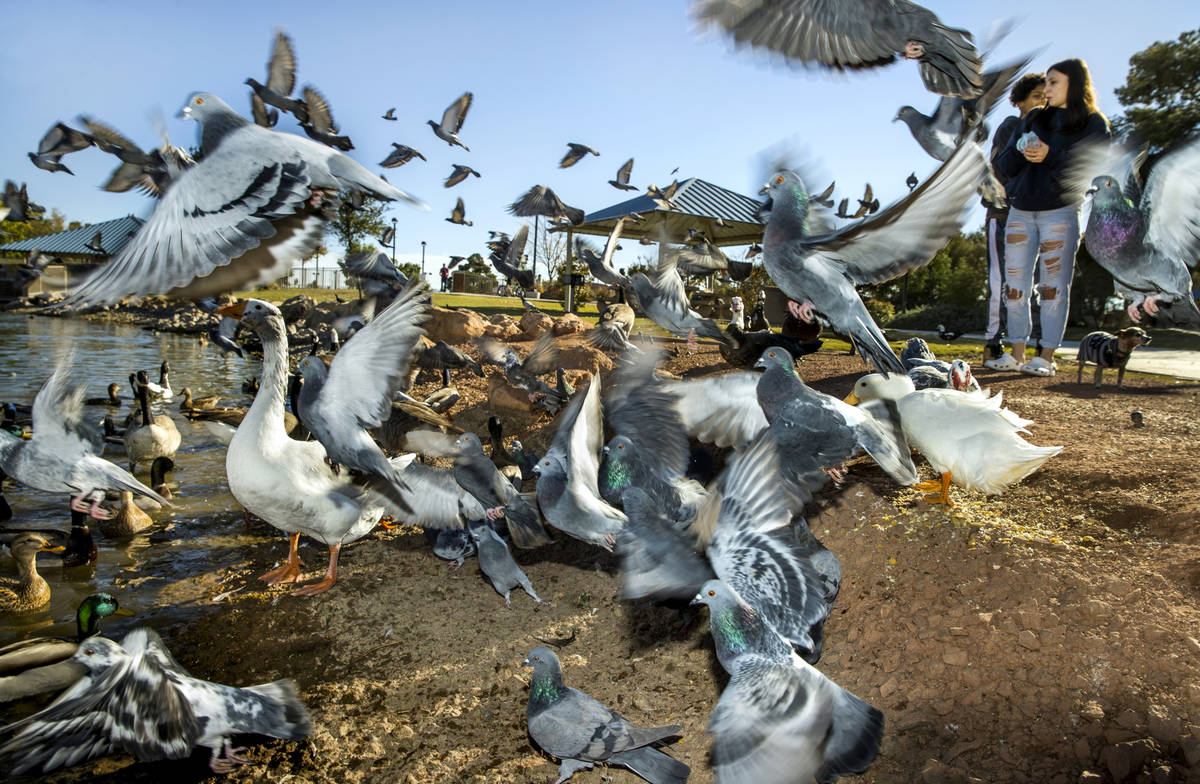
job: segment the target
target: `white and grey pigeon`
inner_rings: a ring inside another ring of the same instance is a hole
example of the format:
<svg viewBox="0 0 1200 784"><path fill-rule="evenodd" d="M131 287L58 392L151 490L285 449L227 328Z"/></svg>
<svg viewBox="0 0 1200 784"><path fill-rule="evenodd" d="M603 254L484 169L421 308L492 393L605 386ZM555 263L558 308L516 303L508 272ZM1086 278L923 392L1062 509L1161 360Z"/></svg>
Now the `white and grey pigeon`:
<svg viewBox="0 0 1200 784"><path fill-rule="evenodd" d="M459 146L469 152L469 148L464 144L458 136L473 99L473 93L465 92L445 109L440 123L431 120L427 121L437 137L445 141L451 146Z"/></svg>
<svg viewBox="0 0 1200 784"><path fill-rule="evenodd" d="M550 648L538 645L522 662L522 666L533 667L526 713L528 734L537 746L561 761L555 784L562 784L579 771L592 768L596 764L621 765L652 784L685 784L691 769L653 746L680 734L682 727L678 725L645 728L635 726L618 713L606 707L587 694L564 684L560 661Z"/></svg>
<svg viewBox="0 0 1200 784"><path fill-rule="evenodd" d="M694 329L695 334L722 342L726 339L723 331L715 321L703 317L690 306L683 282L676 268L676 259L668 254L664 254L657 268L648 276L640 271L630 276L630 284L645 315L657 324L673 334L685 337Z"/></svg>
<svg viewBox="0 0 1200 784"><path fill-rule="evenodd" d="M538 478L536 488L539 505L548 523L571 536L610 551L627 519L625 514L608 503L600 495L598 485L599 462L604 427L600 396L601 384L599 375L594 373L586 392L577 394L561 417L550 446L533 469Z"/></svg>
<svg viewBox="0 0 1200 784"><path fill-rule="evenodd" d="M448 562L447 566L451 572L458 572L465 560L477 554L477 548L469 530L465 528L449 528L437 530L433 545L433 553Z"/></svg>
<svg viewBox="0 0 1200 784"><path fill-rule="evenodd" d="M486 520L493 521L503 518L515 545L524 549L537 547L550 542L536 509L525 496L521 495L484 452L479 438L474 433L463 433L456 441L457 452L454 458L453 475L458 484L484 507Z"/></svg>
<svg viewBox="0 0 1200 784"><path fill-rule="evenodd" d="M127 752L142 761L187 758L197 746L211 749L209 764L214 773L226 774L247 761L230 741L233 735L253 734L298 741L312 733L311 721L291 679L239 688L193 678L174 658L156 633L142 626L127 634L120 644L96 635L82 642L71 659L87 668L87 673L44 709L1 729L0 764L13 775L41 774L116 752Z"/></svg>
<svg viewBox="0 0 1200 784"><path fill-rule="evenodd" d="M423 332L421 325L428 315L421 284L412 286L345 344L327 368L323 360L314 355L302 360L297 369L305 381L300 394L300 417L309 431L325 448L328 461L358 471L375 479L370 486L389 500L402 512L411 512L403 491L408 488L399 470L390 463L366 430L381 426L391 415L393 398L407 374L414 347Z"/></svg>
<svg viewBox="0 0 1200 784"><path fill-rule="evenodd" d="M763 235L763 263L772 280L799 306L790 305L795 316L810 322L817 313L829 321L835 331L850 337L864 358L880 370L901 373L905 370L858 295L855 286L884 282L928 263L938 251L963 225L966 209L980 181L988 161L975 143L967 142L931 176L906 196L870 217L833 231L814 235L810 226L811 197L797 173L781 169L762 190L769 196L770 215Z"/></svg>
<svg viewBox="0 0 1200 784"><path fill-rule="evenodd" d="M929 9L907 0L701 0L694 5L694 12L701 20L723 27L738 45L748 45L782 55L788 62L809 65L821 65L843 71L879 67L894 63L898 57L919 60L922 79L929 92L970 98L981 91L981 61L968 31L945 26Z"/></svg>
<svg viewBox="0 0 1200 784"><path fill-rule="evenodd" d="M761 376L758 372L740 371L691 380L661 382L674 399L674 407L688 436L721 448L743 449L769 424L757 400L757 386Z"/></svg>
<svg viewBox="0 0 1200 784"><path fill-rule="evenodd" d="M305 138L264 128L242 117L215 95L195 92L184 106L181 114L201 122L202 161L179 175L139 231L112 260L72 291L62 304L72 306L112 303L125 298L168 294L182 297L201 298L273 281L290 272L292 262L307 255L320 241L327 216L314 205L321 193L355 189L385 200L399 199L424 209L422 202L377 177L345 154Z"/></svg>
<svg viewBox="0 0 1200 784"><path fill-rule="evenodd" d="M539 604L545 603L536 593L528 577L515 561L505 542L487 522L479 521L472 521L467 523L467 529L476 546L479 565L481 570L504 600L506 608L511 608L510 593L512 589L519 586Z"/></svg>
<svg viewBox="0 0 1200 784"><path fill-rule="evenodd" d="M705 584L693 602L709 606L710 626L719 662L731 676L711 715L708 730L714 736L713 765L717 784L790 784L794 782L833 782L838 776L864 773L877 756L883 735L883 714L818 671L795 654L760 610L725 583L715 579Z"/></svg>
<svg viewBox="0 0 1200 784"><path fill-rule="evenodd" d="M0 470L22 484L46 492L71 494L71 509L105 520L111 515L98 505L108 491L130 491L150 498L167 507L172 506L167 500L123 469L96 454L103 439L97 429L85 422L83 402L87 386L71 382L68 375L72 357L68 356L60 360L50 378L36 396L32 408L33 437L26 441L0 429Z"/></svg>
<svg viewBox="0 0 1200 784"><path fill-rule="evenodd" d="M917 389L932 388L948 388L963 391L976 391L982 388L972 373L969 364L959 358L950 362L937 359L928 345L921 337L909 338L899 357L906 369L908 375Z"/></svg>
<svg viewBox="0 0 1200 784"><path fill-rule="evenodd" d="M1100 156L1101 165L1083 163L1095 175L1088 183L1092 201L1082 240L1096 261L1112 274L1117 291L1130 301L1127 310L1134 323L1141 321L1140 310L1152 316L1165 309L1174 324L1193 329L1200 328L1200 313L1192 293L1192 273L1200 256L1200 140L1191 140L1164 156L1154 166L1142 190L1135 173L1140 163L1139 157L1118 149L1124 156Z"/></svg>

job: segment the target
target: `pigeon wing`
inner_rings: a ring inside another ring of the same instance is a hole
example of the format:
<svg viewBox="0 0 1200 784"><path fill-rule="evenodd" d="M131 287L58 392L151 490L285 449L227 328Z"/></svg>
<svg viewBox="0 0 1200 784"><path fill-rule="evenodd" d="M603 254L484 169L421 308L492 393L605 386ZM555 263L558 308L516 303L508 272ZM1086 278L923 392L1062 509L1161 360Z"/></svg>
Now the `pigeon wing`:
<svg viewBox="0 0 1200 784"><path fill-rule="evenodd" d="M686 433L704 443L711 443L722 448L728 447L741 448L751 442L769 424L757 401L757 385L761 376L751 372L735 372L700 380L668 382L666 388L675 398L675 408L679 415Z"/></svg>
<svg viewBox="0 0 1200 784"><path fill-rule="evenodd" d="M296 64L294 50L291 40L282 30L277 33L271 57L268 64L268 72L267 87L274 92L284 96L290 96L295 87L295 80Z"/></svg>
<svg viewBox="0 0 1200 784"><path fill-rule="evenodd" d="M1194 140L1169 154L1159 161L1150 174L1141 202L1143 213L1149 215L1145 241L1168 258L1183 262L1193 269L1200 255L1200 140Z"/></svg>
<svg viewBox="0 0 1200 784"><path fill-rule="evenodd" d="M53 374L36 396L31 412L35 438L39 446L57 453L76 455L98 451L96 445L103 438L95 427L85 422L83 402L86 391L85 386L71 382L67 372L73 358L69 355L58 362Z"/></svg>
<svg viewBox="0 0 1200 784"><path fill-rule="evenodd" d="M462 126L473 99L473 93L466 92L461 96L446 109L442 117L441 126L444 131L451 134L457 134Z"/></svg>
<svg viewBox="0 0 1200 784"><path fill-rule="evenodd" d="M535 342L530 354L521 365L524 370L535 375L541 375L553 371L557 365L558 349L552 332L548 331L542 333Z"/></svg>
<svg viewBox="0 0 1200 784"><path fill-rule="evenodd" d="M308 112L308 122L316 131L327 134L336 134L338 130L334 122L327 100L314 88L310 86L305 86L302 91L303 100Z"/></svg>

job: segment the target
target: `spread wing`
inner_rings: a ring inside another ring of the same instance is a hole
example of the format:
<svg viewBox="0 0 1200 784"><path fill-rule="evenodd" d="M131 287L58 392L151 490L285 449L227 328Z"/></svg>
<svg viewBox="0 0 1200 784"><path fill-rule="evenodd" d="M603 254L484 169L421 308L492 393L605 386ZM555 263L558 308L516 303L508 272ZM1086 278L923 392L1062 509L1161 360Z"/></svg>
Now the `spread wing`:
<svg viewBox="0 0 1200 784"><path fill-rule="evenodd" d="M675 407L681 419L686 433L700 441L722 447L742 448L769 424L757 400L757 386L760 374L748 372L736 372L699 380L667 383L666 390L676 397Z"/></svg>
<svg viewBox="0 0 1200 784"><path fill-rule="evenodd" d="M473 93L466 92L445 109L441 123L442 129L451 134L457 134L461 128L473 99Z"/></svg>
<svg viewBox="0 0 1200 784"><path fill-rule="evenodd" d="M56 453L67 454L93 453L97 451L96 442L102 443L102 437L95 427L85 422L83 416L83 401L87 387L70 382L68 371L73 355L69 354L57 363L53 374L36 396L32 409L32 421L34 428L34 436L39 445Z"/></svg>
<svg viewBox="0 0 1200 784"><path fill-rule="evenodd" d="M284 96L290 96L295 86L295 76L296 66L294 50L290 38L280 30L277 34L273 50L268 66L268 74L267 87L271 90Z"/></svg>
<svg viewBox="0 0 1200 784"><path fill-rule="evenodd" d="M552 332L548 331L542 333L535 342L530 354L522 364L523 369L535 375L541 375L553 371L557 365L558 349Z"/></svg>
<svg viewBox="0 0 1200 784"><path fill-rule="evenodd" d="M303 100L308 112L309 124L317 131L328 134L336 134L338 130L334 122L327 100L314 88L310 86L305 86L302 91Z"/></svg>
<svg viewBox="0 0 1200 784"><path fill-rule="evenodd" d="M1200 140L1194 140L1172 152L1159 161L1148 178L1142 201L1142 210L1148 214L1146 241L1166 256L1183 262L1194 269L1200 253Z"/></svg>

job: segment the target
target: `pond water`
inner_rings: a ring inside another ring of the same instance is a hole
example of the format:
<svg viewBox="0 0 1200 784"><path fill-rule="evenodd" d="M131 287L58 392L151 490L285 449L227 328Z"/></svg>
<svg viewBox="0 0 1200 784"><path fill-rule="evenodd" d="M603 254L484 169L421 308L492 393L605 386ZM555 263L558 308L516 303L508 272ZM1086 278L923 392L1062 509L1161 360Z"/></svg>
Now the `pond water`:
<svg viewBox="0 0 1200 784"><path fill-rule="evenodd" d="M51 373L58 358L73 350L72 376L88 384L88 397L102 397L109 383L121 384L120 397L130 399L129 373L144 369L156 381L161 360L170 360L170 383L176 394L175 402L155 404L156 413L167 413L175 420L183 439L168 480L178 483L173 510L150 512L157 525L134 538L108 540L92 525L99 558L89 566L64 568L57 552L38 555L38 570L52 587L50 604L34 612L0 616L0 645L37 634L73 636L75 607L90 593L109 591L134 617L111 616L101 624L106 635L117 636L138 623L162 624L190 618L220 592L217 574L245 559L247 548L284 544L264 526L246 527L240 506L229 493L224 473L225 449L200 425L189 421L178 411L178 393L187 385L196 396L217 395L230 404L247 405L251 399L240 391L244 380L259 373L259 360L224 354L205 337L153 332L134 326L84 320L0 313L0 401L29 404ZM70 530L69 497L33 490L6 479L3 489L14 515L0 530L43 529ZM15 563L5 549L0 558L0 576L16 578ZM91 405L86 410L98 421L115 409ZM127 468L122 450L104 456ZM141 465L137 477L149 485L149 465ZM115 418L123 419L129 410L126 405Z"/></svg>

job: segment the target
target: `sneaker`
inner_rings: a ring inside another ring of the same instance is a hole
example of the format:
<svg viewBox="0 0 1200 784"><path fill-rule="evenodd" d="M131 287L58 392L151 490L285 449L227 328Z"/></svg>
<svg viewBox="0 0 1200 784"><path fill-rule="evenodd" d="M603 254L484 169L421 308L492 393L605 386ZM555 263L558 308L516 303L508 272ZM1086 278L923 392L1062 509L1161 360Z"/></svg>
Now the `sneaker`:
<svg viewBox="0 0 1200 784"><path fill-rule="evenodd" d="M984 362L984 366L990 369L1004 371L1018 371L1023 367L1015 359L1011 353L1006 352L997 358L989 359Z"/></svg>
<svg viewBox="0 0 1200 784"><path fill-rule="evenodd" d="M1050 377L1055 375L1056 369L1053 365L1039 356L1034 358L1020 367L1020 372L1029 375L1044 377Z"/></svg>

